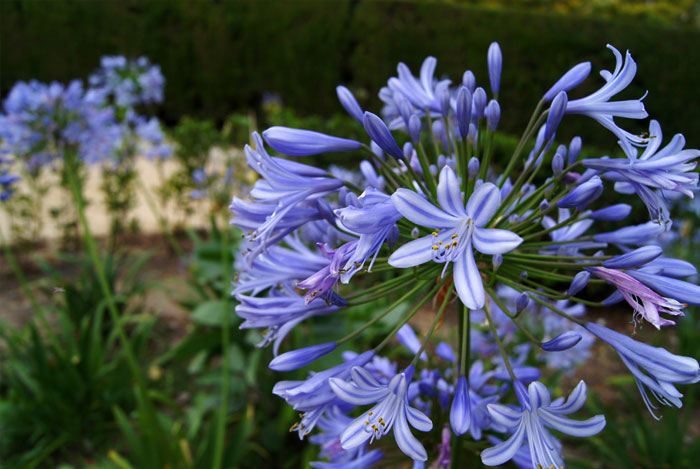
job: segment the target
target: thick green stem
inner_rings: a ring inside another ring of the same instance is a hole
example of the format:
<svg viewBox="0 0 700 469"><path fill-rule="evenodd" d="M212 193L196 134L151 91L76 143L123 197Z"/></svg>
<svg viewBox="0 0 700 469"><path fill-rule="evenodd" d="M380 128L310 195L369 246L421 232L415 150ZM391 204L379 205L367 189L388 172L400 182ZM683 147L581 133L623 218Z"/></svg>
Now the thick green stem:
<svg viewBox="0 0 700 469"><path fill-rule="evenodd" d="M83 199L76 173L77 155L66 153L64 160L71 190L77 208L79 220L84 232L85 242L98 279L99 284L106 301L108 310L115 329L123 348L128 365L135 380L145 406L152 419L153 411L148 394L146 382L137 361L127 334L124 328L123 320L116 306L115 300L108 283L98 249L85 214Z"/></svg>
<svg viewBox="0 0 700 469"><path fill-rule="evenodd" d="M221 339L222 343L221 376L222 381L220 403L216 431L215 449L214 453L213 468L218 469L223 466L224 445L226 434L226 424L228 412L229 377L230 363L230 326L229 304L230 294L229 282L231 263L230 259L229 238L229 226L225 226L221 231L221 263L223 279L223 310Z"/></svg>

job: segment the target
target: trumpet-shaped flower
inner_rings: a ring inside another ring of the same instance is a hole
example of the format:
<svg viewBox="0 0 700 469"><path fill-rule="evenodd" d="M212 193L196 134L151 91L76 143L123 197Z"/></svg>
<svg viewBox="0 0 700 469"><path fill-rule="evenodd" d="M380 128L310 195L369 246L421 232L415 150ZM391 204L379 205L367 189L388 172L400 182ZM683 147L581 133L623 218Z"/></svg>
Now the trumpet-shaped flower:
<svg viewBox="0 0 700 469"><path fill-rule="evenodd" d="M681 394L673 384L690 384L700 382L700 367L694 358L675 355L663 348L651 346L634 340L626 336L594 323L587 323L585 327L593 334L613 347L634 377L645 404L652 415L658 419L652 410L656 408L647 394L646 387L650 390L653 395L662 405L682 407Z"/></svg>
<svg viewBox="0 0 700 469"><path fill-rule="evenodd" d="M450 261L455 263L453 272L456 289L462 302L470 309L479 309L484 305L485 293L481 277L474 258L473 249L485 254L501 254L512 250L522 242L522 238L508 230L483 228L501 204L501 195L497 187L490 183L482 183L470 197L465 208L457 177L449 166L445 166L440 174L437 190L437 197L442 209L435 206L415 192L405 189L398 189L392 196L392 201L399 212L406 218L419 225L443 230L403 245L390 256L388 263L395 267L406 268L432 261L445 264L445 271Z"/></svg>
<svg viewBox="0 0 700 469"><path fill-rule="evenodd" d="M424 447L411 433L409 424L420 431L426 432L431 430L433 425L430 419L420 411L408 405L408 388L414 372L413 366L409 366L405 371L395 375L387 385L381 384L367 371L357 366L351 370L352 384L341 379L331 378L330 383L332 389L340 399L351 404L358 405L377 404L350 423L342 434L340 439L342 447L347 450L362 445L369 440L379 439L392 429L399 448L407 455L417 461L427 461L427 454Z"/></svg>
<svg viewBox="0 0 700 469"><path fill-rule="evenodd" d="M612 51L616 59L616 66L613 72L604 71L600 73L607 82L599 90L586 97L575 100L569 101L566 108L567 114L584 114L596 120L619 138L624 148L631 149L632 144L640 145L645 143L644 138L633 134L620 128L614 121L614 117L620 117L638 119L644 119L648 115L641 100L611 101L609 100L626 88L635 76L638 67L628 51L623 62L622 54L614 47L609 44L607 47Z"/></svg>
<svg viewBox="0 0 700 469"><path fill-rule="evenodd" d="M664 313L674 315L683 315L682 311L685 305L672 298L664 297L655 292L633 277L623 271L602 267L588 267L587 270L598 277L616 286L622 295L635 312L635 320L639 317L646 320L659 330L661 326L673 325L676 323L661 317L659 313Z"/></svg>
<svg viewBox="0 0 700 469"><path fill-rule="evenodd" d="M639 157L633 147L626 158L587 159L582 161L586 167L605 171L605 177L616 182L615 189L623 193L637 193L646 205L652 219L668 221L668 210L662 194L654 189L683 193L692 199L694 195L692 191L698 185L698 173L693 171L698 163L694 160L700 156L700 150L692 149L683 149L686 139L680 134L676 134L673 138L663 149L659 150L662 140L662 133L660 125L656 120L651 120L649 128L648 145Z"/></svg>
<svg viewBox="0 0 700 469"><path fill-rule="evenodd" d="M604 416L598 415L584 421L572 420L563 416L578 411L586 402L586 385L582 380L565 400L561 398L551 401L550 393L541 382L532 382L526 391L524 384L517 381L513 384L520 404L520 410L498 404L489 404L488 410L493 420L514 432L506 441L485 450L481 453L482 462L489 466L501 465L513 458L526 440L528 445L533 469L556 467L563 467L563 461L559 448L546 426L566 434L579 437L585 437L595 435L603 429L606 423Z"/></svg>

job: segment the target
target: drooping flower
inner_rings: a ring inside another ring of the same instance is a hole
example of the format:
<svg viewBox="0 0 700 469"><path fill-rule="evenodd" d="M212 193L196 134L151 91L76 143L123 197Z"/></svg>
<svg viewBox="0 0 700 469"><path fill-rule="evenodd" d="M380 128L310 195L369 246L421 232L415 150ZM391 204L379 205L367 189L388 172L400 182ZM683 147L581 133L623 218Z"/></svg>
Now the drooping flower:
<svg viewBox="0 0 700 469"><path fill-rule="evenodd" d="M681 394L673 384L690 384L700 382L700 367L694 358L675 355L663 348L651 346L634 340L626 336L594 323L587 323L585 327L593 334L613 347L634 377L645 404L653 417L658 419L652 410L657 408L646 393L647 387L659 403L669 406L674 405L678 408L682 407Z"/></svg>
<svg viewBox="0 0 700 469"><path fill-rule="evenodd" d="M623 63L622 55L614 46L606 46L612 51L616 59L616 66L613 72L604 71L600 72L606 82L599 90L586 97L574 100L568 102L566 112L570 114L584 114L596 120L619 138L623 147L630 148L632 144L639 145L645 143L644 138L633 134L620 128L614 121L614 117L620 117L638 119L644 119L648 115L641 100L610 101L611 98L626 88L635 76L637 67L629 52L627 52Z"/></svg>
<svg viewBox="0 0 700 469"><path fill-rule="evenodd" d="M700 156L700 150L684 149L685 139L682 134L676 134L673 138L663 149L659 150L662 140L661 125L655 120L651 120L649 127L648 143L643 153L638 156L636 149L623 146L627 153L628 158L603 158L582 160L586 167L603 171L606 178L615 181L615 190L622 193L637 193L647 207L652 219L668 223L669 213L662 191L678 192L692 198L694 197L693 190L698 185L698 173L693 171L697 165L696 159Z"/></svg>
<svg viewBox="0 0 700 469"><path fill-rule="evenodd" d="M487 409L494 420L510 430L512 434L507 440L485 450L481 454L482 461L485 465L492 466L503 464L513 458L524 443L528 444L533 469L556 467L563 467L563 460L560 453L560 447L554 443L554 439L547 429L549 427L566 434L579 437L591 436L600 432L606 424L604 416L598 415L584 421L572 420L564 416L577 411L584 405L586 398L586 385L582 380L565 400L561 398L551 401L550 393L541 382L532 382L527 389L518 380L513 385L520 404L520 410L499 404L490 404Z"/></svg>
<svg viewBox="0 0 700 469"><path fill-rule="evenodd" d="M392 196L392 201L399 212L407 219L421 226L443 230L403 245L390 256L389 262L393 267L406 268L432 261L445 264L445 271L450 261L455 263L453 271L455 285L461 301L470 309L479 309L484 305L485 297L484 289L480 274L474 258L473 249L485 254L501 254L516 248L523 240L517 235L504 229L483 228L500 205L501 196L497 187L490 183L484 183L476 189L465 206L463 202L457 177L449 166L445 166L440 174L436 195L442 209L433 205L419 194L406 189L398 189Z"/></svg>
<svg viewBox="0 0 700 469"><path fill-rule="evenodd" d="M616 286L622 295L635 312L635 320L639 317L646 320L659 330L661 326L674 325L676 322L660 317L660 313L664 313L672 315L683 315L682 311L685 305L674 299L661 296L630 275L620 270L603 267L587 267L587 270L598 277L603 279Z"/></svg>
<svg viewBox="0 0 700 469"><path fill-rule="evenodd" d="M387 385L380 384L371 374L362 368L356 367L351 370L352 383L332 377L329 382L333 390L340 399L351 404L358 405L376 404L348 425L341 437L341 444L344 449L351 449L383 436L393 429L395 439L400 449L408 456L417 461L427 461L427 454L423 446L411 433L409 424L420 431L426 432L431 430L433 425L430 419L420 411L410 406L408 402L408 389L415 369L411 365L403 372L396 374Z"/></svg>

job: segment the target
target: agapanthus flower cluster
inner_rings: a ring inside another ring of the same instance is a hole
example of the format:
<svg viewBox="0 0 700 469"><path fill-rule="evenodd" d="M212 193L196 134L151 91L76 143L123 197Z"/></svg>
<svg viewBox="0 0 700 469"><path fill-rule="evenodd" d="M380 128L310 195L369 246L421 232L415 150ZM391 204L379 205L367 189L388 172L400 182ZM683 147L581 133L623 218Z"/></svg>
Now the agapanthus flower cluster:
<svg viewBox="0 0 700 469"><path fill-rule="evenodd" d="M131 108L139 105L163 102L165 80L158 65L153 64L145 57L140 57L136 59L128 59L123 56L103 56L100 61L101 68L89 77L89 83L92 88L107 95L120 107Z"/></svg>
<svg viewBox="0 0 700 469"><path fill-rule="evenodd" d="M118 119L125 129L126 138L122 145L122 149L126 148L130 151L134 148L149 158L166 158L172 155L172 146L166 142L158 119L154 117L147 118L136 110L146 105L160 103L163 99L165 80L158 65L151 64L145 56L137 59L128 59L122 56L104 56L101 60L101 67L89 77L89 84L93 90L103 96L107 103L115 108Z"/></svg>
<svg viewBox="0 0 700 469"><path fill-rule="evenodd" d="M81 160L89 164L96 163L111 155L118 149L123 137L123 130L116 118L114 109L106 105L105 95L90 89L85 90L80 80L74 80L66 86L56 82L46 84L35 81L16 83L3 102L3 112L0 116L0 138L3 152L24 160L31 171L61 158L66 151L74 151Z"/></svg>
<svg viewBox="0 0 700 469"><path fill-rule="evenodd" d="M488 466L513 460L523 468L562 467L562 444L550 431L584 438L604 429L605 416L575 416L586 402L586 385L581 381L568 396L551 397L542 380L543 365L575 373L596 338L612 347L636 380L643 400L653 415L658 404L680 407L682 394L675 385L700 381L699 362L643 343L586 319L586 307L625 302L635 327L665 328L682 319L686 305L700 305L700 287L684 280L697 273L692 264L665 256L657 242L669 226L664 195L673 192L690 197L698 179L693 171L699 151L686 149L681 135L660 150L661 126L653 120L648 134L634 135L615 120L647 118L642 99L615 100L637 74L634 59L610 46L616 62L613 72L603 71L601 89L581 99L568 97L591 73L591 63L578 63L545 92L512 155L496 154L493 143L503 108L499 100L503 59L499 45L493 42L487 54L488 84L482 88L468 69L458 82L435 78L436 58L426 58L417 77L404 63L378 94L384 104L381 116L363 109L347 87L336 88L340 103L368 134L362 142L302 129L273 127L253 136L254 145L244 148L249 166L261 176L246 199L232 199L233 223L244 232L234 292L244 327L265 329L261 346L274 345L270 368L283 373L309 365L322 356L336 357L336 366L311 373L306 380L280 381L273 391L302 414L294 430L322 447L316 467L367 467L389 454L403 453L419 467L428 460L446 468L462 449L460 442L465 434L482 443L481 460ZM291 330L320 316L340 318L350 307L379 301L365 324L341 337L331 336L291 351L285 341ZM557 142L557 129L567 120L591 117L617 138L625 156L580 159L581 139ZM341 152L358 163L354 174L307 165L297 157ZM652 214L649 223L630 223L632 207L603 195L612 191L638 195ZM348 345L371 327L385 337L361 353L347 352ZM411 352L412 359L391 361L379 355L395 338ZM419 316L430 326L417 331L407 324ZM598 299L602 286L610 296Z"/></svg>

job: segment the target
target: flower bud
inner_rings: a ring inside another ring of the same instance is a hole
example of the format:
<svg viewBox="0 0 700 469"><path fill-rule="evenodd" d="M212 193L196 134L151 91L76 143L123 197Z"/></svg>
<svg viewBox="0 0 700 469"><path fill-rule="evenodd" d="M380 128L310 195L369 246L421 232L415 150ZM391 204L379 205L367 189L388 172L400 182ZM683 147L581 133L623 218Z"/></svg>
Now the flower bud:
<svg viewBox="0 0 700 469"><path fill-rule="evenodd" d="M631 206L627 204L617 204L597 210L590 213L589 217L595 220L608 221L617 221L621 220L625 218L630 214L631 210Z"/></svg>
<svg viewBox="0 0 700 469"><path fill-rule="evenodd" d="M566 92L562 91L557 94L553 101L548 114L545 129L545 140L552 139L555 133L562 120L566 110L568 99Z"/></svg>
<svg viewBox="0 0 700 469"><path fill-rule="evenodd" d="M397 159L403 159L403 152L402 152L388 128L382 119L376 115L368 111L364 113L363 124L372 141L376 143L382 150Z"/></svg>
<svg viewBox="0 0 700 469"><path fill-rule="evenodd" d="M503 261L503 257L502 254L494 254L492 258L492 263L494 272L498 270L501 265Z"/></svg>
<svg viewBox="0 0 700 469"><path fill-rule="evenodd" d="M492 92L494 94L498 94L499 90L502 67L502 54L498 42L492 42L488 50L487 59L489 76Z"/></svg>
<svg viewBox="0 0 700 469"><path fill-rule="evenodd" d="M492 132L496 130L500 119L501 112L499 103L495 100L491 100L487 106L485 112L486 117L489 128Z"/></svg>
<svg viewBox="0 0 700 469"><path fill-rule="evenodd" d="M476 125L472 123L469 126L469 131L467 135L467 140L470 142L476 142L477 135L478 131Z"/></svg>
<svg viewBox="0 0 700 469"><path fill-rule="evenodd" d="M551 352L562 351L567 350L575 346L583 337L578 333L573 331L567 331L553 339L542 344L542 348L546 351Z"/></svg>
<svg viewBox="0 0 700 469"><path fill-rule="evenodd" d="M543 98L546 101L550 101L555 98L556 95L562 91L566 92L574 88L584 81L590 73L591 69L591 62L584 62L579 64L578 64L572 68L567 72L546 92Z"/></svg>
<svg viewBox="0 0 700 469"><path fill-rule="evenodd" d="M287 352L277 356L269 363L269 368L275 371L290 371L300 368L333 351L337 347L335 342L328 343L311 346Z"/></svg>
<svg viewBox="0 0 700 469"><path fill-rule="evenodd" d="M598 176L593 176L587 181L578 185L567 195L559 201L557 205L561 208L576 208L580 210L584 208L589 204L596 200L601 194L603 190L603 184L601 178Z"/></svg>
<svg viewBox="0 0 700 469"><path fill-rule="evenodd" d="M456 435L461 435L465 433L469 430L471 419L469 392L468 384L465 376L460 376L458 379L452 404L450 410L450 424L453 430Z"/></svg>
<svg viewBox="0 0 700 469"><path fill-rule="evenodd" d="M520 278L523 280L527 279L528 277L528 272L526 271L522 271L520 274Z"/></svg>
<svg viewBox="0 0 700 469"><path fill-rule="evenodd" d="M618 269L624 269L641 266L655 259L663 253L663 250L660 246L650 245L639 248L605 261L603 264L604 267Z"/></svg>
<svg viewBox="0 0 700 469"><path fill-rule="evenodd" d="M306 130L277 126L269 128L262 133L265 140L274 150L292 156L308 156L328 152L351 151L361 148L361 143L356 141L332 136L317 132Z"/></svg>
<svg viewBox="0 0 700 469"><path fill-rule="evenodd" d="M484 111L487 104L487 96L485 91L482 87L478 87L473 94L473 102L474 108L473 112L477 118L482 118L484 115Z"/></svg>
<svg viewBox="0 0 700 469"><path fill-rule="evenodd" d="M406 159L406 160L410 160L412 157L414 153L414 148L411 142L406 142L403 147L403 154Z"/></svg>
<svg viewBox="0 0 700 469"><path fill-rule="evenodd" d="M584 288L585 288L588 283L590 279L590 273L586 271L582 271L577 273L574 278L569 288L566 293L569 296L574 296Z"/></svg>
<svg viewBox="0 0 700 469"><path fill-rule="evenodd" d="M440 105L441 111L444 116L448 116L451 108L450 101L450 97L449 82L441 82L436 86L435 94Z"/></svg>
<svg viewBox="0 0 700 469"><path fill-rule="evenodd" d="M554 156L552 162L552 167L553 175L556 177L560 176L563 169L564 159L564 158L561 152L557 151L557 152Z"/></svg>
<svg viewBox="0 0 700 469"><path fill-rule="evenodd" d="M414 227L411 231L410 236L415 239L419 237L419 229L416 227Z"/></svg>
<svg viewBox="0 0 700 469"><path fill-rule="evenodd" d="M571 164L575 162L578 156L582 146L582 141L580 137L576 136L571 141L569 146L568 159L568 164Z"/></svg>
<svg viewBox="0 0 700 469"><path fill-rule="evenodd" d="M400 343L408 349L415 355L420 350L421 346L421 342L417 337L412 327L409 324L405 324L397 331L396 336ZM427 360L427 355L424 350L420 356L420 360L425 361Z"/></svg>
<svg viewBox="0 0 700 469"><path fill-rule="evenodd" d="M515 305L516 307L516 312L519 313L525 309L526 308L527 308L530 303L530 299L529 295L525 292L521 292L519 296L517 297Z"/></svg>
<svg viewBox="0 0 700 469"><path fill-rule="evenodd" d="M472 71L468 70L464 72L462 82L465 87L473 94L474 91L476 87L476 82L475 77Z"/></svg>
<svg viewBox="0 0 700 469"><path fill-rule="evenodd" d="M459 131L462 138L466 138L469 132L469 126L471 122L472 104L472 95L470 90L466 86L462 86L457 94L456 105L456 115Z"/></svg>
<svg viewBox="0 0 700 469"><path fill-rule="evenodd" d="M359 122L362 123L363 119L363 113L362 109L351 91L346 87L341 85L336 88L337 95L341 104L350 115Z"/></svg>
<svg viewBox="0 0 700 469"><path fill-rule="evenodd" d="M469 162L468 165L468 178L470 179L474 179L478 173L480 169L480 162L477 157L472 157Z"/></svg>
<svg viewBox="0 0 700 469"><path fill-rule="evenodd" d="M414 143L418 143L420 141L420 137L422 129L422 123L419 115L414 113L410 117L408 123L408 129L411 139Z"/></svg>
<svg viewBox="0 0 700 469"><path fill-rule="evenodd" d="M549 202L545 199L540 203L539 207L540 211L544 211L548 209L550 206Z"/></svg>

